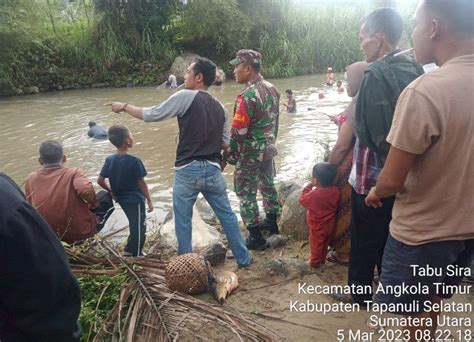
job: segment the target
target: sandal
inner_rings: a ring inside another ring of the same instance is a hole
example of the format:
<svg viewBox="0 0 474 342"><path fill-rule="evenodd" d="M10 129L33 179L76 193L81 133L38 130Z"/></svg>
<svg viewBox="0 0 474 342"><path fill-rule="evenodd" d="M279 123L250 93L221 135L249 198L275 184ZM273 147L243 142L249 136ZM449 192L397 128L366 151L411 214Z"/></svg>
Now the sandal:
<svg viewBox="0 0 474 342"><path fill-rule="evenodd" d="M327 261L338 264L345 266L348 266L349 262L344 261L340 260L336 257L336 253L335 251L331 251L327 254L326 259Z"/></svg>

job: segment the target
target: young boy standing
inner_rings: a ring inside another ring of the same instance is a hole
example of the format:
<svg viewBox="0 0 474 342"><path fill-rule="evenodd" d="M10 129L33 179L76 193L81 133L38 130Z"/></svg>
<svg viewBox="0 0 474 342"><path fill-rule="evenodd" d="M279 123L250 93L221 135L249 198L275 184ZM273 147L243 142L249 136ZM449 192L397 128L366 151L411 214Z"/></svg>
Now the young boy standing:
<svg viewBox="0 0 474 342"><path fill-rule="evenodd" d="M304 207L308 209L306 218L309 228L309 240L311 255L308 263L313 267L317 267L325 262L329 244L331 237L334 232L336 221L336 213L340 200L341 196L337 187L333 185L336 174L337 168L329 163L318 163L313 167L312 176L312 181L304 188L300 197L300 204Z"/></svg>
<svg viewBox="0 0 474 342"><path fill-rule="evenodd" d="M141 160L127 153L133 145L133 137L128 128L122 125L114 125L109 128L108 133L109 140L117 149L117 153L106 158L97 182L104 189L112 193L114 198L121 206L129 221L130 234L124 250L124 256L137 256L141 255L145 240L146 234L145 215L145 199L147 200L148 208L148 212L153 211L153 206L147 185L143 178L148 174ZM109 179L110 187L104 179Z"/></svg>

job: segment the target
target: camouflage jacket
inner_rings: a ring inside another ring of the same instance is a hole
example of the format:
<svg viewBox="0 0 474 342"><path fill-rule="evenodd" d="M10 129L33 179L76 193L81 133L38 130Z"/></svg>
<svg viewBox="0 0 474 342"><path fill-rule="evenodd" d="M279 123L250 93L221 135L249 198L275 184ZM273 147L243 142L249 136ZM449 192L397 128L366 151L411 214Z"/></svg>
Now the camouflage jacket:
<svg viewBox="0 0 474 342"><path fill-rule="evenodd" d="M230 146L230 152L226 159L229 164L253 164L256 160L261 161L268 160L277 155L277 150L275 144L276 138L278 131L279 107L279 100L280 96L275 87L260 76L254 83L249 83L244 91L238 95L235 104L232 122Z"/></svg>

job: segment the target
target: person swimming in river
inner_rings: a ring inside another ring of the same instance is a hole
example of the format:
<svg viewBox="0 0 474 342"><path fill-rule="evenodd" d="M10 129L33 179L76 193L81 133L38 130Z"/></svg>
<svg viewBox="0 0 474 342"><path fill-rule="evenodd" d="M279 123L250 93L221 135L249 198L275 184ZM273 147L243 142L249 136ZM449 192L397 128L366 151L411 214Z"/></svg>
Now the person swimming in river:
<svg viewBox="0 0 474 342"><path fill-rule="evenodd" d="M346 89L342 83L341 79L340 81L339 79L336 84L337 88L337 92L339 93L343 93L347 90Z"/></svg>
<svg viewBox="0 0 474 342"><path fill-rule="evenodd" d="M291 89L287 89L285 92L287 97L287 103L284 103L283 105L286 109L287 113L296 113L296 102L294 98L293 97L293 93Z"/></svg>
<svg viewBox="0 0 474 342"><path fill-rule="evenodd" d="M91 120L88 124L89 128L88 133L87 133L89 137L96 139L107 139L108 135L106 130L105 127L97 125L96 122L92 121Z"/></svg>
<svg viewBox="0 0 474 342"><path fill-rule="evenodd" d="M327 69L326 77L325 81L327 86L332 86L334 82L335 76L333 72L332 66Z"/></svg>
<svg viewBox="0 0 474 342"><path fill-rule="evenodd" d="M216 74L215 81L214 79L213 85L217 86L221 86L222 84L222 77L221 75L217 70Z"/></svg>

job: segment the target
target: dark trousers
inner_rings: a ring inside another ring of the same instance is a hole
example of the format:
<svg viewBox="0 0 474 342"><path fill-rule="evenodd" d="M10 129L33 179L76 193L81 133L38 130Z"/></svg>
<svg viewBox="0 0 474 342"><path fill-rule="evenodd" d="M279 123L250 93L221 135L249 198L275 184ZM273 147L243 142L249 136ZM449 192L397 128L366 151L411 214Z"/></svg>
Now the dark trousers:
<svg viewBox="0 0 474 342"><path fill-rule="evenodd" d="M99 221L96 227L97 232L100 232L103 228L107 220L114 211L114 205L112 197L110 193L104 190L100 190L96 195L98 206L91 210L97 217Z"/></svg>
<svg viewBox="0 0 474 342"><path fill-rule="evenodd" d="M129 226L130 234L127 241L124 251L130 253L134 256L139 256L141 253L145 242L146 234L146 229L145 220L146 216L145 209L145 202L139 203L119 203L127 217L129 222Z"/></svg>
<svg viewBox="0 0 474 342"><path fill-rule="evenodd" d="M365 201L366 195L359 195L352 189L351 201L352 209L352 218L350 232L351 245L348 275L348 285L367 285L372 286L375 265L380 275L383 272L381 267L383 254L389 231L389 224L392 218L391 214L394 202L394 197L383 199L381 208L374 208L366 206ZM361 295L359 294L353 294L354 301L362 304L366 301L372 301L372 292Z"/></svg>

